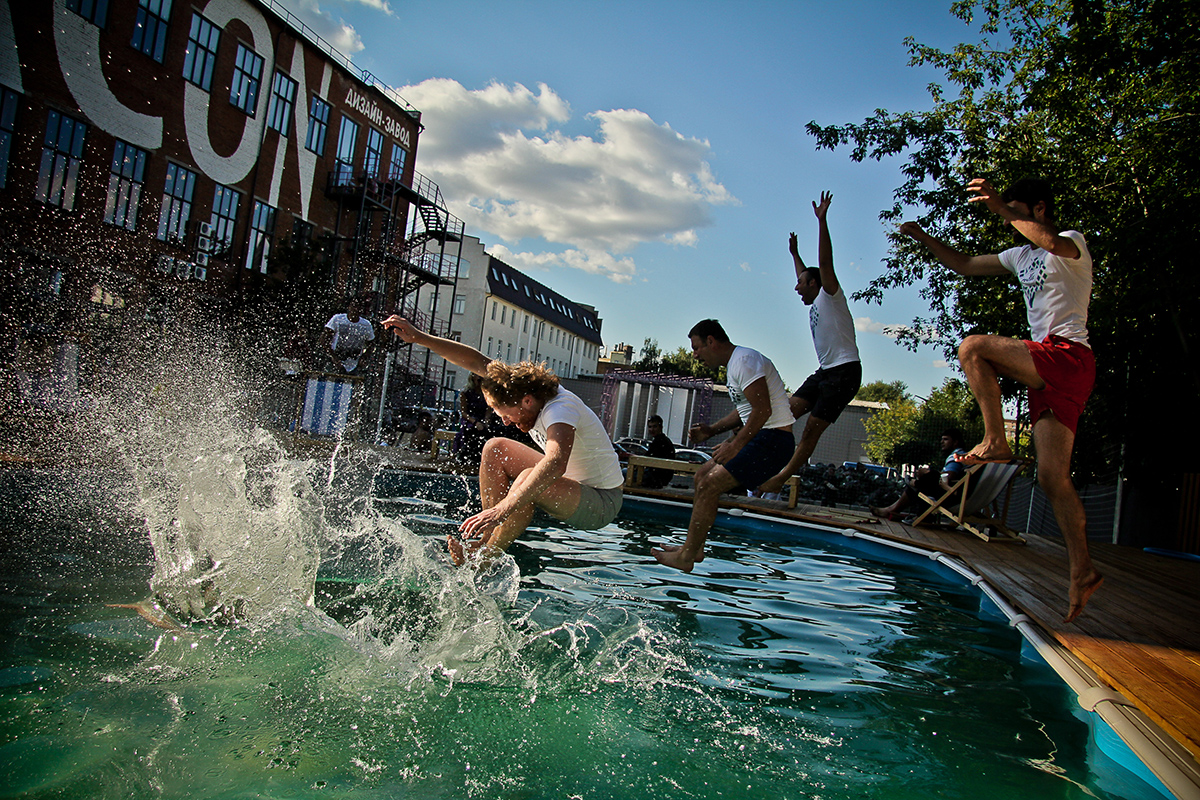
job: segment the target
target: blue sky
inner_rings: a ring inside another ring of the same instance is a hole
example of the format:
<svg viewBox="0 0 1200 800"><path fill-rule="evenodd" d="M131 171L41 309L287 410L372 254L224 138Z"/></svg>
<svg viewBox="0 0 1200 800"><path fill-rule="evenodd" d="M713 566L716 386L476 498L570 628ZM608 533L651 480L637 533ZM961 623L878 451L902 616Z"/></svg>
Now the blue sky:
<svg viewBox="0 0 1200 800"><path fill-rule="evenodd" d="M451 208L492 253L576 301L595 305L602 317L605 346L655 339L665 351L687 344L686 332L699 318L718 317L736 343L757 348L774 360L790 389L817 367L804 307L792 290L794 276L787 250L788 232L796 230L804 259L815 265L817 229L810 202L825 188L835 194L829 215L838 278L850 294L879 273L887 245L879 214L900 182L899 162L854 164L845 152L818 152L804 125L858 122L880 107L895 111L930 107L926 86L938 73L908 66L904 37L945 47L972 37L972 29L949 14L950 0L899 2L570 2L481 2L458 0L411 4L384 0L282 0L285 5L360 66L395 88L424 114L415 168L439 183ZM906 324L926 310L915 289L889 294L882 306L851 302L866 380L903 380L920 396L955 373L932 346L911 354L882 332L885 325Z"/></svg>

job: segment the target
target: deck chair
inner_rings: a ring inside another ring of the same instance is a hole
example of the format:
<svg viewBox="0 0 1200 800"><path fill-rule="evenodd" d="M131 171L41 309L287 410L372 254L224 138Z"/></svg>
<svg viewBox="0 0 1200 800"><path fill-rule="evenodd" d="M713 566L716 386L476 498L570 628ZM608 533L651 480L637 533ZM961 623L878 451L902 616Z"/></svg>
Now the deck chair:
<svg viewBox="0 0 1200 800"><path fill-rule="evenodd" d="M957 527L961 527L986 542L997 541L1024 544L1025 540L1021 534L1007 526L1006 521L1012 489L1012 481L1030 462L1023 459L1013 459L1012 461L978 464L968 467L965 474L937 499L918 493L922 500L929 504L929 508L913 520L913 526L921 526L930 516L934 518L927 525L946 517ZM1001 491L1005 493L1002 509L997 512Z"/></svg>

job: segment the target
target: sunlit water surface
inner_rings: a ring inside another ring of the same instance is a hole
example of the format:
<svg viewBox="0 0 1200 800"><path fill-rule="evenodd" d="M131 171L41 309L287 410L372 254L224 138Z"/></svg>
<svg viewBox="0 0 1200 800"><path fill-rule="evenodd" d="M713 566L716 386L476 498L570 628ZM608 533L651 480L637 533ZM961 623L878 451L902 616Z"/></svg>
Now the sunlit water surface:
<svg viewBox="0 0 1200 800"><path fill-rule="evenodd" d="M36 483L5 476L0 623L0 796L39 798L159 797L520 798L1044 798L1157 796L1095 750L1064 686L1047 667L1023 656L1019 635L980 607L979 594L922 565L876 561L840 537L725 524L714 530L709 558L689 576L657 566L649 547L683 535L684 511L641 507L599 532L562 531L543 518L511 551L512 557L480 577L450 566L443 552L447 518L462 518L460 505L426 504L375 483L376 500L321 492L322 466L310 464L251 494L247 512L236 495L174 499L179 508L219 505L241 521L225 558L265 563L265 570L231 571L238 586L290 569L303 583L310 545L320 552L312 598L293 587L245 590L214 613L213 584L228 587L224 558L187 551L179 509L155 523L144 482L130 490L112 475L45 474ZM166 632L127 609L105 607L147 598L151 581L184 629ZM186 604L213 612L207 622L187 621ZM280 530L302 527L289 546ZM107 500L126 491L128 506Z"/></svg>

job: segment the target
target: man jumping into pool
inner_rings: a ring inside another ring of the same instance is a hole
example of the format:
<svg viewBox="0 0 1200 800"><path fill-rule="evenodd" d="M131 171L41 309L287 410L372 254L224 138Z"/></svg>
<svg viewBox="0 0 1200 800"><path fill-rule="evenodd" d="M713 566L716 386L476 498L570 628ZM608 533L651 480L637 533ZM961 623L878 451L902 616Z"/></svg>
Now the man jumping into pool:
<svg viewBox="0 0 1200 800"><path fill-rule="evenodd" d="M1028 388L1039 484L1049 499L1066 544L1070 572L1067 623L1076 618L1104 579L1091 562L1087 541L1085 511L1070 478L1070 462L1078 420L1093 387L1095 375L1094 357L1088 343L1086 322L1092 284L1092 260L1082 233L1059 230L1054 220L1053 195L1048 181L1022 178L1000 195L987 180L977 178L968 183L969 202L980 202L1014 227L1030 244L987 255L968 256L927 233L916 222L904 222L899 230L927 247L942 264L963 276L1016 275L1022 286L1033 341L993 335L969 335L959 347L959 360L984 417L985 431L982 442L961 458L966 464L1009 460L1014 456L1005 435L998 375L1016 379Z"/></svg>
<svg viewBox="0 0 1200 800"><path fill-rule="evenodd" d="M799 252L796 233L790 233L789 246L797 279L795 290L809 310L809 320L814 346L818 359L818 369L803 382L790 399L791 413L798 419L808 413L808 419L790 460L781 471L757 487L762 494L776 493L782 490L787 480L806 465L825 430L835 423L844 409L855 396L861 386L862 370L853 321L845 294L836 276L827 216L832 197L831 192L821 192L820 202L811 202L818 221L818 268L806 266Z"/></svg>
<svg viewBox="0 0 1200 800"><path fill-rule="evenodd" d="M690 573L695 563L703 560L706 537L715 520L721 493L740 487L753 488L780 470L787 462L794 448L792 429L794 422L783 383L773 363L759 352L732 344L718 320L708 319L696 324L689 333L693 355L709 367L726 366L729 395L736 409L713 425L700 424L692 427L690 435L693 442L699 443L717 434L742 426L734 436L718 445L711 459L696 472L693 508L684 545L652 549L652 554L662 564Z"/></svg>
<svg viewBox="0 0 1200 800"><path fill-rule="evenodd" d="M504 550L526 529L538 507L575 528L590 530L602 528L615 518L622 504L624 482L616 452L598 417L576 395L560 387L557 376L542 364L523 362L512 365L493 360L468 345L422 332L395 314L383 322L384 328L393 330L404 341L423 346L443 358L482 377L482 391L488 404L503 421L529 434L544 452L503 437L492 438L484 445L479 474L482 511L466 519L459 528L467 544L451 534L447 539L454 563L462 564L468 558Z"/></svg>

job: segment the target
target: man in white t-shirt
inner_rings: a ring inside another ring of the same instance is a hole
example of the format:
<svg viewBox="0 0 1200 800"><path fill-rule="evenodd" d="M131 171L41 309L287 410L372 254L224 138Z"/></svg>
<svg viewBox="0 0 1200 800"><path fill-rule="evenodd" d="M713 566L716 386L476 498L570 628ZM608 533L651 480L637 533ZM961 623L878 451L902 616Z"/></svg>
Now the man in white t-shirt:
<svg viewBox="0 0 1200 800"><path fill-rule="evenodd" d="M360 316L361 307L358 300L352 298L347 304L346 313L333 315L326 324L323 333L324 346L330 353L335 364L348 373L354 372L375 336L372 323Z"/></svg>
<svg viewBox="0 0 1200 800"><path fill-rule="evenodd" d="M728 389L735 409L717 423L693 425L690 435L693 442L699 443L715 435L742 426L735 435L716 447L712 458L696 472L693 505L686 541L683 545L652 549L652 553L660 563L688 572L703 558L707 534L715 520L721 493L740 487L753 488L774 474L786 463L794 448L792 429L794 422L783 382L772 362L757 351L732 344L718 320L708 319L696 324L689 333L693 356L711 368L726 366Z"/></svg>
<svg viewBox="0 0 1200 800"><path fill-rule="evenodd" d="M504 551L527 527L538 507L575 528L590 530L602 528L614 519L622 506L624 480L615 449L599 418L580 398L560 386L558 379L545 365L526 362L511 365L489 358L471 346L422 332L395 314L383 322L385 329L390 329L407 342L425 347L443 358L480 376L483 397L504 423L529 434L542 451L500 436L489 440L483 447L479 477L482 511L466 519L459 528L466 542L452 535L447 538L451 556L460 565L470 556Z"/></svg>
<svg viewBox="0 0 1200 800"><path fill-rule="evenodd" d="M1095 361L1087 339L1087 315L1092 283L1092 260L1082 233L1059 230L1054 220L1052 191L1048 181L1022 178L1000 195L987 180L976 178L968 184L972 202L980 202L1014 227L1030 244L987 255L970 257L927 233L915 222L904 222L899 231L922 243L947 267L964 276L1015 275L1021 284L1033 337L1028 341L993 335L968 335L959 348L959 361L982 411L985 425L984 440L961 459L967 464L1010 460L1014 456L1005 435L999 376L1014 378L1028 387L1039 484L1050 500L1067 548L1070 574L1069 607L1064 621L1073 622L1103 580L1090 559L1086 535L1086 514L1070 477L1070 463L1078 419L1095 382Z"/></svg>
<svg viewBox="0 0 1200 800"><path fill-rule="evenodd" d="M819 367L790 398L791 413L798 419L806 414L810 415L787 466L758 487L761 494L779 492L789 478L807 463L825 430L836 421L845 407L856 395L861 385L862 371L852 318L845 293L839 283L834 269L831 240L827 223L827 213L832 197L830 192L822 192L819 203L812 203L819 224L818 269L807 267L799 254L796 233L789 235L789 247L797 278L795 290L805 304L810 306L809 319Z"/></svg>

